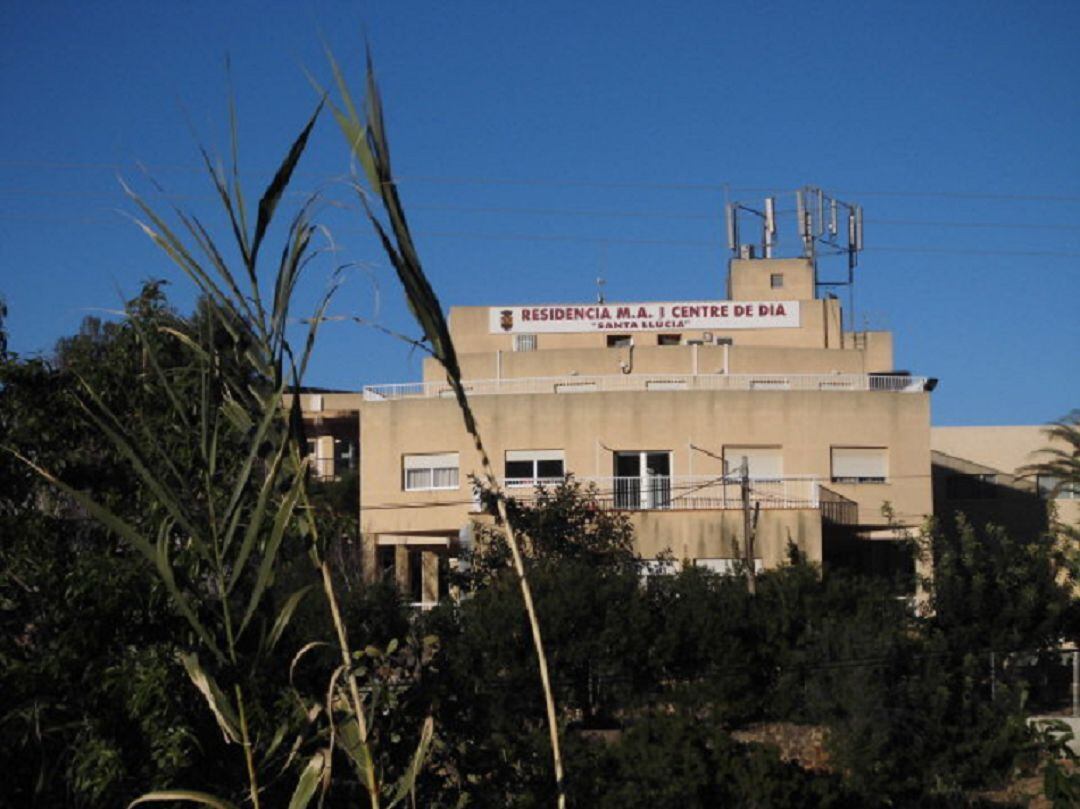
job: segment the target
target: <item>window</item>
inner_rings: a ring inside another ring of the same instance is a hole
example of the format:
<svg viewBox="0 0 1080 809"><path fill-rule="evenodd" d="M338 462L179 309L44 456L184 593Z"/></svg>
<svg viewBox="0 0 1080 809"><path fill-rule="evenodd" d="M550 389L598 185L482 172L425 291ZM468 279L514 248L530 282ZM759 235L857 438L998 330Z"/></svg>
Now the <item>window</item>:
<svg viewBox="0 0 1080 809"><path fill-rule="evenodd" d="M628 347L632 345L632 336L628 335L607 335L607 345L609 348Z"/></svg>
<svg viewBox="0 0 1080 809"><path fill-rule="evenodd" d="M376 568L379 580L386 582L394 582L396 575L396 546L380 545L376 549Z"/></svg>
<svg viewBox="0 0 1080 809"><path fill-rule="evenodd" d="M403 459L404 473L404 490L409 491L436 490L450 490L459 488L459 454L455 452L451 453L405 455Z"/></svg>
<svg viewBox="0 0 1080 809"><path fill-rule="evenodd" d="M681 334L662 334L658 336L658 345L663 346L677 346L681 344Z"/></svg>
<svg viewBox="0 0 1080 809"><path fill-rule="evenodd" d="M614 504L616 509L666 509L671 507L671 453L667 451L652 452L646 451L621 451L614 453Z"/></svg>
<svg viewBox="0 0 1080 809"><path fill-rule="evenodd" d="M778 446L767 447L739 446L725 446L723 450L725 473L730 476L739 476L743 457L747 458L749 470L748 475L751 479L759 480L780 479L783 475L782 448Z"/></svg>
<svg viewBox="0 0 1080 809"><path fill-rule="evenodd" d="M681 562L671 559L645 559L637 561L639 577L643 584L653 577L671 576L677 574L682 568Z"/></svg>
<svg viewBox="0 0 1080 809"><path fill-rule="evenodd" d="M987 500L996 498L997 490L995 485L996 477L992 474L967 474L957 473L949 476L946 480L946 497L951 500Z"/></svg>
<svg viewBox="0 0 1080 809"><path fill-rule="evenodd" d="M1062 485L1061 477L1050 475L1036 475L1037 488L1040 496L1046 499L1080 499L1080 486L1074 485Z"/></svg>
<svg viewBox="0 0 1080 809"><path fill-rule="evenodd" d="M833 447L831 451L831 480L837 483L883 483L887 480L888 464L887 448L845 447Z"/></svg>
<svg viewBox="0 0 1080 809"><path fill-rule="evenodd" d="M561 480L565 474L564 450L511 450L506 452L504 470L507 487L535 486L539 482Z"/></svg>
<svg viewBox="0 0 1080 809"><path fill-rule="evenodd" d="M772 289L779 289L784 287L784 277L782 273L772 273L770 276L770 285Z"/></svg>
<svg viewBox="0 0 1080 809"><path fill-rule="evenodd" d="M354 442L349 440L334 439L334 469L337 476L346 471L357 469L356 447Z"/></svg>
<svg viewBox="0 0 1080 809"><path fill-rule="evenodd" d="M514 337L514 352L524 352L535 351L537 348L537 335L533 334L516 334Z"/></svg>
<svg viewBox="0 0 1080 809"><path fill-rule="evenodd" d="M313 476L319 480L330 480L334 478L335 474L334 447L334 439L330 436L320 436L307 439L306 446L306 455L309 461L309 467Z"/></svg>
<svg viewBox="0 0 1080 809"><path fill-rule="evenodd" d="M706 569L718 574L728 576L743 575L747 565L743 558L697 558L694 562L694 566ZM753 561L755 573L761 573L764 569L763 558L755 557Z"/></svg>

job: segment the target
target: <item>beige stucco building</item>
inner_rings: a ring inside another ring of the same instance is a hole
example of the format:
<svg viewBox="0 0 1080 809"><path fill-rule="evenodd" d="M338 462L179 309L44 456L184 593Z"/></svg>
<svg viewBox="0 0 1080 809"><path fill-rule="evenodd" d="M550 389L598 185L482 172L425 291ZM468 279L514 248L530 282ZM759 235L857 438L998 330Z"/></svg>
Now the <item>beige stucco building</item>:
<svg viewBox="0 0 1080 809"><path fill-rule="evenodd" d="M930 401L934 381L895 371L891 333L845 331L840 300L820 293L812 259L732 259L724 300L451 308L450 328L484 443L508 495L526 497L568 474L595 487L602 507L625 510L633 520L640 552L647 559L668 550L679 560L720 569L729 567L746 546L740 472L745 459L752 506L758 513L754 552L757 565L781 564L790 541L815 561L849 560L887 550L905 527L919 526L932 511ZM477 513L470 477L480 473L479 460L440 366L428 359L421 382L366 387L361 394L305 394L303 405L312 418L327 421L359 414L360 519L367 576L392 575L420 602L434 601ZM325 436L312 447L326 457L334 447Z"/></svg>
<svg viewBox="0 0 1080 809"><path fill-rule="evenodd" d="M1063 441L1050 439L1043 424L1015 426L956 426L931 428L931 438L935 511L944 520L949 520L954 512L963 512L968 519L977 523L992 522L1013 530L1031 533L1045 530L1049 523L1048 502L1059 521L1070 526L1080 525L1080 491L1062 486L1056 478L1031 474L1025 467L1050 459L1044 451L1048 447L1072 451Z"/></svg>

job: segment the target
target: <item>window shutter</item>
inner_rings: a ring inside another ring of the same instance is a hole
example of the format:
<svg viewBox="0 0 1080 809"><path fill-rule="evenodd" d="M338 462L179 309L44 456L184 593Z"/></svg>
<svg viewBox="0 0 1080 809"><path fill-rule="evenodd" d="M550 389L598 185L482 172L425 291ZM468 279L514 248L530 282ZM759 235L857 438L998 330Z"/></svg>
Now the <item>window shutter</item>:
<svg viewBox="0 0 1080 809"><path fill-rule="evenodd" d="M749 470L749 477L755 479L777 479L783 477L782 447L740 447L725 447L724 454L726 473L730 476L739 474L743 455L747 458Z"/></svg>
<svg viewBox="0 0 1080 809"><path fill-rule="evenodd" d="M887 449L883 448L869 448L836 447L832 448L832 479L837 480L858 480L881 481L887 479L888 469Z"/></svg>
<svg viewBox="0 0 1080 809"><path fill-rule="evenodd" d="M406 470L417 469L424 469L458 467L459 463L459 455L455 452L450 453L424 454L404 455L404 467Z"/></svg>
<svg viewBox="0 0 1080 809"><path fill-rule="evenodd" d="M405 455L403 459L404 479L404 490L450 489L459 488L459 453L444 453Z"/></svg>
<svg viewBox="0 0 1080 809"><path fill-rule="evenodd" d="M564 461L564 450L507 450L505 458L507 462L524 461Z"/></svg>

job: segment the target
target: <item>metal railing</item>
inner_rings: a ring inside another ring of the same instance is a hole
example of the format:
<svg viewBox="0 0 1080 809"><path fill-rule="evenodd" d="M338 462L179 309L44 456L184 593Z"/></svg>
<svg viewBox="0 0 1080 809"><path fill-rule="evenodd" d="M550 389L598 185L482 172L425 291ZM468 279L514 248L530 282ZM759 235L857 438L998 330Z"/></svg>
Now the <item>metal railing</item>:
<svg viewBox="0 0 1080 809"><path fill-rule="evenodd" d="M818 489L821 513L824 520L840 525L854 525L858 523L858 506L857 502L840 494L825 486L819 486Z"/></svg>
<svg viewBox="0 0 1080 809"><path fill-rule="evenodd" d="M900 375L835 374L642 374L506 378L464 381L464 388L470 396L538 394L573 394L628 391L829 391L878 391L898 393L923 392L926 388L928 378ZM371 402L417 398L453 398L453 391L446 382L416 382L410 383L364 386L363 400Z"/></svg>
<svg viewBox="0 0 1080 809"><path fill-rule="evenodd" d="M649 476L574 477L581 483L595 486L598 505L610 510L713 510L738 509L742 508L741 481L737 476ZM760 509L781 509L818 508L820 504L820 479L815 476L790 476L782 478L749 480L751 505L760 504ZM512 497L526 501L533 499L539 489L558 485L563 479L510 478L500 481Z"/></svg>
<svg viewBox="0 0 1080 809"><path fill-rule="evenodd" d="M528 477L524 478L504 478L500 480L501 484L504 489L534 489L538 486L543 487L551 487L556 486L564 481L565 477L543 478L537 478Z"/></svg>

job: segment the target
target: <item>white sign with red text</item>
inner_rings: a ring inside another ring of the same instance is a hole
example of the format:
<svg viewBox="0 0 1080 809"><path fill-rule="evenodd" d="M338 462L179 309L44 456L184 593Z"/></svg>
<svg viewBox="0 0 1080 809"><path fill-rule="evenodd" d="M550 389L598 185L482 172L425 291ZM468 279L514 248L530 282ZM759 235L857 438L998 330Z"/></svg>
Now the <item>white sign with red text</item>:
<svg viewBox="0 0 1080 809"><path fill-rule="evenodd" d="M676 302L547 305L510 307L493 307L489 309L489 325L491 333L616 332L636 331L798 328L800 324L799 301L689 301Z"/></svg>

